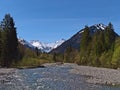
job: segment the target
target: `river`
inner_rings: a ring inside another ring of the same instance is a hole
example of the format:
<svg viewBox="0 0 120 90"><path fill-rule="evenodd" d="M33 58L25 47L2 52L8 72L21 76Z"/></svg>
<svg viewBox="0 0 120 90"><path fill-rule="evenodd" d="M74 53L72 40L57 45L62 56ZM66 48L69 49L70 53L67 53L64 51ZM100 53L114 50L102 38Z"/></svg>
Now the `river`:
<svg viewBox="0 0 120 90"><path fill-rule="evenodd" d="M81 75L75 74L70 73L69 71L73 68L74 64L72 65L61 65L53 66L49 66L45 68L41 68L25 69L16 69L15 73L10 73L7 75L0 75L0 76L2 80L0 80L0 90L120 90L120 87L107 86L103 85L98 85L92 84L85 82L85 77Z"/></svg>

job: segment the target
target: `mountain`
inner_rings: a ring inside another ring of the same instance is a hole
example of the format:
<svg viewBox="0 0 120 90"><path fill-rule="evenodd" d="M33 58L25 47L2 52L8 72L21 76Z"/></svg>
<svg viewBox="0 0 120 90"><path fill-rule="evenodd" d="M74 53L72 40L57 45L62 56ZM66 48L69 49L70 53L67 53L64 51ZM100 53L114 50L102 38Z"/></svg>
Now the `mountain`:
<svg viewBox="0 0 120 90"><path fill-rule="evenodd" d="M36 47L43 52L49 52L53 49L57 48L59 46L64 42L66 41L63 39L60 40L52 43L45 43L41 42L38 40L33 40L29 42L21 38L19 38L18 41L23 45L29 48L35 49L34 48Z"/></svg>
<svg viewBox="0 0 120 90"><path fill-rule="evenodd" d="M80 45L82 34L84 31L84 29L81 30L74 35L69 39L63 43L58 47L52 50L50 53L63 53L66 49L68 46L72 46L71 47L79 50L80 46ZM107 26L103 24L99 23L101 24L96 24L89 27L90 28L89 31L91 35L93 35L95 31L96 32L98 30L105 30L105 29ZM117 33L116 35L118 36Z"/></svg>
<svg viewBox="0 0 120 90"><path fill-rule="evenodd" d="M43 52L49 52L53 49L57 48L59 46L64 42L66 41L63 39L60 40L52 43L43 43L38 40L33 40L30 42L32 46L33 45L35 47L36 47L42 51Z"/></svg>
<svg viewBox="0 0 120 90"><path fill-rule="evenodd" d="M30 43L24 39L22 38L18 38L18 42L23 45L29 48L34 48L32 49L36 48Z"/></svg>

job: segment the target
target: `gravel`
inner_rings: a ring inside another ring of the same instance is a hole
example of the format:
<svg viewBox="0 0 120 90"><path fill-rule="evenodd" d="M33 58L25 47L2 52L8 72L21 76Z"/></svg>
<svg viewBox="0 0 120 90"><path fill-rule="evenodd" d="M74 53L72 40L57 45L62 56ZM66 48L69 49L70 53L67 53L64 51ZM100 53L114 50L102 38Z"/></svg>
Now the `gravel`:
<svg viewBox="0 0 120 90"><path fill-rule="evenodd" d="M118 69L119 70L116 69L115 71L115 69L101 68L86 66L75 66L74 68L70 70L71 73L78 74L85 76L86 76L86 82L96 84L100 84L111 85L115 86L116 85L120 85L120 70Z"/></svg>
<svg viewBox="0 0 120 90"><path fill-rule="evenodd" d="M22 82L23 78L19 75L18 70L19 69L11 68L0 68L0 90L31 90L29 89L28 88L28 87L24 85L23 80Z"/></svg>
<svg viewBox="0 0 120 90"><path fill-rule="evenodd" d="M113 69L101 68L86 66L79 66L76 64L64 63L66 64L60 63L49 63L47 64L42 64L46 67L45 68L41 68L25 69L17 69L9 68L11 69L4 68L0 68L0 90L120 90L120 88L115 86L118 85L120 85L120 69L117 70ZM110 86L108 86L109 84ZM111 86L112 84L113 86ZM114 85L115 87L113 87Z"/></svg>

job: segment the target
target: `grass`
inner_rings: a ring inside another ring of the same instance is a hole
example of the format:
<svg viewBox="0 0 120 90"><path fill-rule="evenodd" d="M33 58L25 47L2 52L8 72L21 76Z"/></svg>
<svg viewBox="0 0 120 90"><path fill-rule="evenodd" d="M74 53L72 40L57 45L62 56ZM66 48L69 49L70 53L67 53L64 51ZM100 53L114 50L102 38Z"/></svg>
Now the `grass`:
<svg viewBox="0 0 120 90"><path fill-rule="evenodd" d="M13 67L18 68L27 68L38 67L42 66L42 64L46 63L50 63L54 61L46 59L38 58L24 58L18 62L14 64L13 63Z"/></svg>

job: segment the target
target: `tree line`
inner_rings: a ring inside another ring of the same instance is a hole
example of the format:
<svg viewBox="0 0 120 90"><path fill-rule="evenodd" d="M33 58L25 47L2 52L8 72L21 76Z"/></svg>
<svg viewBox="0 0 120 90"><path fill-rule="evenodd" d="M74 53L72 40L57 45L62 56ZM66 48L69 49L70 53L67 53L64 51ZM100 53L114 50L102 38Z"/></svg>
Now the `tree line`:
<svg viewBox="0 0 120 90"><path fill-rule="evenodd" d="M114 29L112 23L110 23L106 26L105 30L100 29L95 31L95 32L91 34L90 29L90 27L86 26L85 25L84 32L83 31L82 36L79 50L77 50L71 47L71 45L68 46L63 54L57 54L53 54L53 59L56 61L69 62L76 63L80 65L87 65L94 66L105 67L116 68L120 67L120 50L119 52L120 48L120 39L118 35L114 32Z"/></svg>

